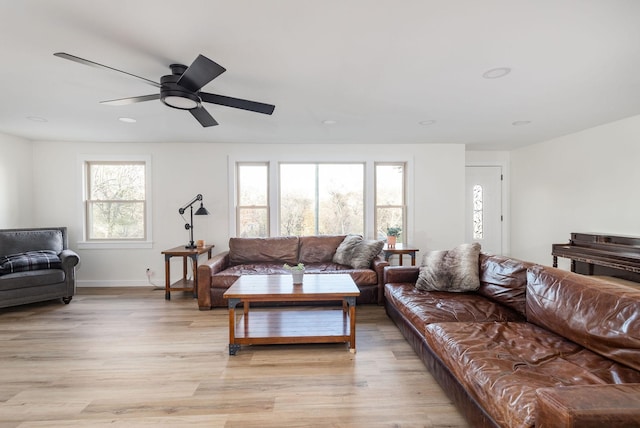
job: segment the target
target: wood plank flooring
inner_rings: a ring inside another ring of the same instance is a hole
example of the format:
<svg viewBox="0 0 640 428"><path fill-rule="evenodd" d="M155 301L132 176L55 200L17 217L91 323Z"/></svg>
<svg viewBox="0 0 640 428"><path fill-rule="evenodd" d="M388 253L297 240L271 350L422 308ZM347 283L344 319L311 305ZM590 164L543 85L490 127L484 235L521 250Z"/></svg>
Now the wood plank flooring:
<svg viewBox="0 0 640 428"><path fill-rule="evenodd" d="M190 293L172 293L172 301L164 301L164 291L147 288L118 288L100 289L82 288L68 306L54 301L0 310L0 428L59 427L288 427L468 427L381 307L366 305L357 307L357 354L350 353L346 344L243 346L236 356L228 356L228 314L226 310L200 311Z"/></svg>

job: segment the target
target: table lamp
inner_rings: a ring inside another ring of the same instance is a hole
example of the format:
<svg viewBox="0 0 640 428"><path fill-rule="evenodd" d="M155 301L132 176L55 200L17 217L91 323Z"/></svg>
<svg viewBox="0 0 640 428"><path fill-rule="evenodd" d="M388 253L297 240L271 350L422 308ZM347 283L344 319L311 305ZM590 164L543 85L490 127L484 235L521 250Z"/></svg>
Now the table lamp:
<svg viewBox="0 0 640 428"><path fill-rule="evenodd" d="M204 200L201 194L197 194L194 199L189 202L183 207L179 208L179 213L182 217L187 208L190 208L190 222L185 223L185 229L190 231L190 239L189 244L184 247L190 249L195 249L196 245L194 244L193 231L193 214L194 216L193 208L193 204L198 201ZM195 213L195 215L207 215L210 213L204 207L201 201L200 206Z"/></svg>

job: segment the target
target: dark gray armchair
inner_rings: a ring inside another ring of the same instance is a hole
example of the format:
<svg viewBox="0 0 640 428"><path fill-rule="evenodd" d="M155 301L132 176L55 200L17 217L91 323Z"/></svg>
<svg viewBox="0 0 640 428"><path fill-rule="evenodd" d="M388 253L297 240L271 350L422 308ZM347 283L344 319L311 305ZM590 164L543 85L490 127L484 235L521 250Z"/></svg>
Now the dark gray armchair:
<svg viewBox="0 0 640 428"><path fill-rule="evenodd" d="M79 261L79 256L72 250L68 248L67 227L52 227L48 228L0 229L0 308L61 298L67 305L75 294L75 269Z"/></svg>

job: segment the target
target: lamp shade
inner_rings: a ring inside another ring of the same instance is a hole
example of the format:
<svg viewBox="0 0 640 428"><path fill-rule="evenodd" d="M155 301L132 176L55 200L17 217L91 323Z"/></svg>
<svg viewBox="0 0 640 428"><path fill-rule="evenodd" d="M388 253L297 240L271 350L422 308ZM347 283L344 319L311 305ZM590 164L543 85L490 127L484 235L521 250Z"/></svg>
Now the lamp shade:
<svg viewBox="0 0 640 428"><path fill-rule="evenodd" d="M201 205L198 209L194 214L195 215L209 215L208 209L204 208L202 201L201 203Z"/></svg>

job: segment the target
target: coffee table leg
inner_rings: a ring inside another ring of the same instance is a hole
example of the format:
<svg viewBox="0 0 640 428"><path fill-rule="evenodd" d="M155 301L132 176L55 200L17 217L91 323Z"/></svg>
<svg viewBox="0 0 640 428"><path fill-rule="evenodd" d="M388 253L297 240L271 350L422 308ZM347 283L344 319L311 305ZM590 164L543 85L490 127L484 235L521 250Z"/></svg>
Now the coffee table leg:
<svg viewBox="0 0 640 428"><path fill-rule="evenodd" d="M236 318L235 313L235 309L236 305L240 302L240 299L228 299L229 321L229 355L236 355L237 351L240 349L240 345L235 343L235 320Z"/></svg>
<svg viewBox="0 0 640 428"><path fill-rule="evenodd" d="M356 297L347 297L345 300L348 306L349 310L350 332L350 353L356 353Z"/></svg>

